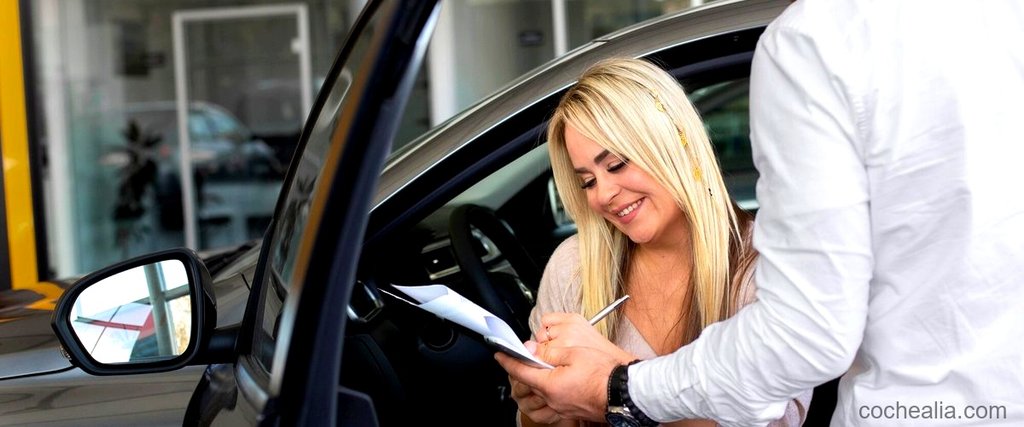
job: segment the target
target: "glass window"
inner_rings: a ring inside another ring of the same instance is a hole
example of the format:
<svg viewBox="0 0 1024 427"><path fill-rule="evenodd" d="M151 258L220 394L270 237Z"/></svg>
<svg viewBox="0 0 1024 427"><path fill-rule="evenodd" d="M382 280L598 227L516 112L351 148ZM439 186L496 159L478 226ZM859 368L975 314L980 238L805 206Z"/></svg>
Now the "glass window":
<svg viewBox="0 0 1024 427"><path fill-rule="evenodd" d="M233 245L262 234L280 193L280 183L308 111L303 107L303 92L311 101L360 7L348 1L300 0L288 3L288 12L264 16L211 19L210 9L247 14L281 2L267 0L218 1L214 0L38 0L25 3L31 21L24 24L26 41L33 43L34 75L26 76L38 109L31 112L40 150L46 154L48 170L43 171L45 218L47 245L56 276L66 277L92 271L123 259L187 243L188 226L195 224L192 246L200 250ZM182 63L187 90L192 157L191 183L182 179L177 112L177 80ZM181 19L182 45L176 45L174 19ZM301 66L304 54L308 55L308 67ZM305 37L299 28L309 28Z"/></svg>
<svg viewBox="0 0 1024 427"><path fill-rule="evenodd" d="M566 9L569 44L570 49L578 47L600 37L645 20L665 14L685 9L703 2L692 0L633 0L628 2L619 0L567 0Z"/></svg>
<svg viewBox="0 0 1024 427"><path fill-rule="evenodd" d="M212 130L214 136L236 140L241 140L246 139L245 130L238 120L221 110L214 108L206 110L206 115Z"/></svg>
<svg viewBox="0 0 1024 427"><path fill-rule="evenodd" d="M749 78L744 78L717 83L692 91L690 98L700 113L706 127L719 160L731 196L744 209L756 209L755 188L758 175L753 163L749 135Z"/></svg>
<svg viewBox="0 0 1024 427"><path fill-rule="evenodd" d="M226 3L213 0L38 0L27 3L31 20L25 27L34 47L34 75L28 77L38 108L33 114L38 142L48 159L44 187L48 246L56 274L63 277L88 272L128 257L187 243L200 249L231 245L263 232L255 224L263 224L274 208L285 167L289 164L307 112L303 96L313 97L365 0L300 0L286 4L296 7L294 14L210 20L209 10L249 12L280 3L273 0L239 0ZM643 19L689 6L697 0L566 0L566 22L555 23L551 0L488 1L446 0L427 65L416 82L394 145L395 149L555 56L555 30L567 27L570 48ZM185 80L189 107L209 121L189 121L193 147L214 165L193 163L193 171L181 178L177 121L177 78ZM181 46L175 45L175 19L181 20ZM303 51L309 54L309 68L300 67ZM225 141L236 141L241 145L228 148ZM308 27L308 38L298 33Z"/></svg>
<svg viewBox="0 0 1024 427"><path fill-rule="evenodd" d="M204 115L197 112L190 112L189 117L189 130L191 138L195 141L200 141L210 139L215 135L210 125L210 123Z"/></svg>

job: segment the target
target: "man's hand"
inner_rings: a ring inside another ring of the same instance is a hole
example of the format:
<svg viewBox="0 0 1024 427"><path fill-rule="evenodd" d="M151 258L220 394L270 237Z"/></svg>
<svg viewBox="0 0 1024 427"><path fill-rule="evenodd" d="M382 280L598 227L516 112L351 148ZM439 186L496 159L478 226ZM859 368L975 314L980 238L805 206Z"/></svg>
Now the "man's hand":
<svg viewBox="0 0 1024 427"><path fill-rule="evenodd" d="M584 347L565 347L545 344L538 345L535 354L545 361L555 366L555 369L534 368L500 352L495 354L496 360L509 374L512 379L529 388L546 403L547 407L563 418L572 418L603 422L607 403L607 384L611 372L620 362L616 357L592 348Z"/></svg>
<svg viewBox="0 0 1024 427"><path fill-rule="evenodd" d="M553 409L549 407L542 397L536 394L532 388L514 378L510 374L509 379L511 387L511 397L515 400L520 411L531 421L538 424L554 424L562 419ZM536 341L527 341L524 344L531 353L536 353L537 345Z"/></svg>
<svg viewBox="0 0 1024 427"><path fill-rule="evenodd" d="M511 396L516 402L523 415L535 423L542 424L554 424L562 419L553 409L549 407L542 397L536 394L533 389L523 383L516 380L510 376L509 379L511 386Z"/></svg>

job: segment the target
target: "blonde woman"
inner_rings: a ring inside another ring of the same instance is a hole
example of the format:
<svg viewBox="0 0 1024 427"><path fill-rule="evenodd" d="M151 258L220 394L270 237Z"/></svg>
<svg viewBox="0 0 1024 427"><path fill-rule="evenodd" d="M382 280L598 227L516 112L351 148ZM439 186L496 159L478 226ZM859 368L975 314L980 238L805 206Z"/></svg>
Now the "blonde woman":
<svg viewBox="0 0 1024 427"><path fill-rule="evenodd" d="M643 60L609 59L592 66L563 97L550 122L547 137L555 183L566 208L578 227L578 234L566 240L555 251L544 272L530 325L542 355L545 346L578 346L595 348L618 359L622 363L668 354L695 339L706 326L729 317L755 298L751 270L756 254L750 244L751 218L732 204L702 122L675 79L657 66ZM512 379L513 395L520 408L519 420L522 425L576 425L580 422L561 418L525 385ZM810 399L810 391L790 403L785 416L774 425L801 425ZM593 327L586 320L623 294L631 295L626 304ZM714 425L709 420L688 420L670 425Z"/></svg>

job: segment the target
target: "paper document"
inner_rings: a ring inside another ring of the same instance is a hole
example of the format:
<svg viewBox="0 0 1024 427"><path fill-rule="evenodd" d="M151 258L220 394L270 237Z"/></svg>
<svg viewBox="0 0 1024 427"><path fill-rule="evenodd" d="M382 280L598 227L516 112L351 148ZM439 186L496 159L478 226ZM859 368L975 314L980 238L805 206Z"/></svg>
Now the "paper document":
<svg viewBox="0 0 1024 427"><path fill-rule="evenodd" d="M496 347L505 353L538 367L553 369L551 365L535 357L523 344L512 329L506 322L444 285L412 286L399 286L393 286L420 303L416 306L429 312L443 319L456 323L482 335L485 341Z"/></svg>

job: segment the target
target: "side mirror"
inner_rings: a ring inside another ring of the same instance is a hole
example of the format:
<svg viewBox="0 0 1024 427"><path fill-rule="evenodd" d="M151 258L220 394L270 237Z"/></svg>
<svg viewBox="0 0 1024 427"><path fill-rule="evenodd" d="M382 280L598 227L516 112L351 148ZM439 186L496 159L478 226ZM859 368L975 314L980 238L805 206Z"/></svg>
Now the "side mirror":
<svg viewBox="0 0 1024 427"><path fill-rule="evenodd" d="M216 309L211 290L212 280L204 264L193 251L186 249L173 249L152 254L119 263L80 279L60 298L51 321L58 338L74 364L90 374L99 375L148 373L178 369L196 358L200 350L207 347L216 323Z"/></svg>

